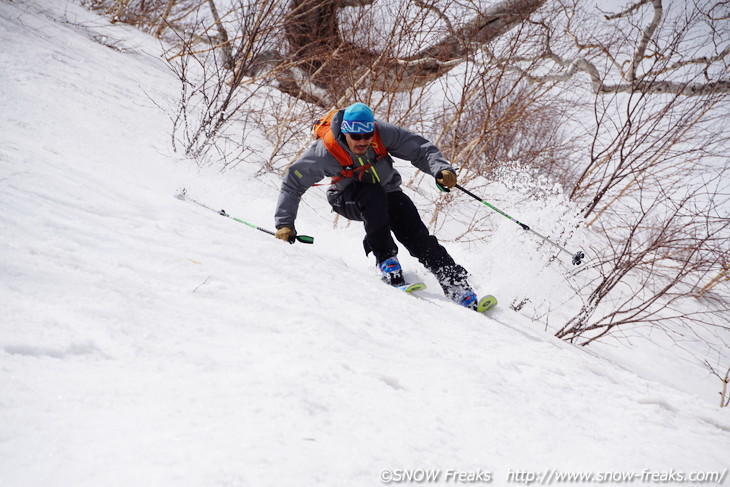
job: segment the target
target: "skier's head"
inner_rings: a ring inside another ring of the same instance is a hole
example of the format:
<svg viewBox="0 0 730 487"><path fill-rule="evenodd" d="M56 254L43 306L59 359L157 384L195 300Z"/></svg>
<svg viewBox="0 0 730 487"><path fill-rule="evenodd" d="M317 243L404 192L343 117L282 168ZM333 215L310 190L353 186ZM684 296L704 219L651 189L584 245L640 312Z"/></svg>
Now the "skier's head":
<svg viewBox="0 0 730 487"><path fill-rule="evenodd" d="M344 134L346 142L351 151L356 155L365 155L374 138L375 122L372 110L367 105L358 102L350 106L345 109L341 126L341 132Z"/></svg>
<svg viewBox="0 0 730 487"><path fill-rule="evenodd" d="M341 132L347 134L366 134L374 132L375 128L375 122L373 112L368 106L363 103L358 102L351 105L345 109L341 127Z"/></svg>

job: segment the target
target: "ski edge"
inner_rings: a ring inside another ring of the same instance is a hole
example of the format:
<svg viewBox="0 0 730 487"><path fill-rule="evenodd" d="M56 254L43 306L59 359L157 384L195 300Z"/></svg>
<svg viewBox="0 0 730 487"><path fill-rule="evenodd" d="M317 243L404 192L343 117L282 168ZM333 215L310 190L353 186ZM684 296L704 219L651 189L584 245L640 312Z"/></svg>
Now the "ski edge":
<svg viewBox="0 0 730 487"><path fill-rule="evenodd" d="M393 287L407 293L410 293L420 291L426 289L426 285L423 283L406 283L408 284L397 285Z"/></svg>

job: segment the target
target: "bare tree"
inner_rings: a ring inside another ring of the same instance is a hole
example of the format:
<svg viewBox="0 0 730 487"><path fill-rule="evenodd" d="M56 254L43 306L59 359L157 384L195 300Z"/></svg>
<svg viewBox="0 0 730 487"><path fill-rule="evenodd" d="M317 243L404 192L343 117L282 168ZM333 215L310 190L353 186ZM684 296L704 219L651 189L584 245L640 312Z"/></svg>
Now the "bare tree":
<svg viewBox="0 0 730 487"><path fill-rule="evenodd" d="M632 3L623 11L605 14L601 20L587 10L584 4L578 0L558 0L563 13L551 16L550 21L536 22L536 28L541 31L539 42L526 48L523 57L494 61L507 63L515 69L527 73L534 82L567 80L579 73L587 74L595 93L634 93L657 94L670 93L688 96L699 96L730 91L730 80L726 79L730 48L726 36L730 17L727 10L727 2L715 0L678 1L658 0L639 0ZM549 71L540 75L539 70Z"/></svg>
<svg viewBox="0 0 730 487"><path fill-rule="evenodd" d="M677 179L692 176L696 170L701 170L708 161L722 156L730 145L730 135L722 129L723 110L715 110L729 99L724 93L691 98L675 94L660 96L652 96L642 92L636 92L612 97L597 96L593 109L593 124L588 158L577 178L570 194L570 198L586 202L583 212L586 218L594 214L593 218L587 222L590 226L613 202L640 188L639 183L646 177Z"/></svg>
<svg viewBox="0 0 730 487"><path fill-rule="evenodd" d="M444 103L443 111L433 118L435 132L432 139L457 169L460 182L476 191L483 189L488 192L488 185L497 180L511 179L506 173L529 174L532 178L542 175L558 180L562 175L561 168L573 152L572 137L561 128L569 113L570 107L562 100L550 93L551 86L529 84L521 77L503 69L493 69L482 64L465 63L467 69L459 68L459 90ZM445 196L436 194L431 198L434 209L430 224L435 229L439 228L439 217L448 212L450 219L456 218L464 223L464 232L456 240L476 240L487 235L492 228L490 223L491 215L485 212L466 212L463 218L451 212L455 203L464 202L465 195L455 192ZM428 176L421 173L406 184L416 188L424 179L431 180ZM535 184L531 197L541 197L539 185Z"/></svg>
<svg viewBox="0 0 730 487"><path fill-rule="evenodd" d="M405 0L392 6L375 5L373 0L293 0L278 7L287 11L285 16L275 15L279 23L269 25L281 35L281 41L258 53L248 66L268 66L268 74L287 93L328 108L337 102L353 85L346 73L369 72L358 89L393 92L410 90L436 80L459 65L484 53L491 56L490 63L507 65L535 81L564 81L579 73L587 74L594 90L601 93L634 92L655 93L680 93L688 97L730 91L730 81L726 80L727 61L730 51L725 35L728 21L727 4L717 0L698 0L693 2L658 0L637 0L621 12L605 13L601 19L577 0L500 0L485 6L478 2ZM117 18L131 21L148 16L169 17L172 0L92 0L91 5L104 5ZM529 31L531 40L507 57L495 55L491 46L516 28ZM384 10L389 14L378 18L384 27L374 30L375 37L352 35L358 20ZM179 0L175 5L177 10L194 10L196 2ZM242 2L234 8L250 12L253 2ZM214 0L207 0L210 10L217 16ZM422 35L415 30L424 28L428 35ZM159 21L149 23L159 29Z"/></svg>
<svg viewBox="0 0 730 487"><path fill-rule="evenodd" d="M137 10L141 16L157 10L159 19L147 22L158 30L163 23L172 25L184 19L198 19L184 32L176 30L181 41L179 52L195 56L205 49L221 50L223 71L208 71L208 76L226 77L228 84L237 88L242 81L268 84L293 97L327 109L359 99L374 103L382 117L401 124L415 108L425 109L420 101L424 88L460 67L483 65L482 76L491 79L490 70L516 73L516 79L542 83L564 83L578 72L588 73L596 93L629 92L635 94L670 92L693 95L722 92L728 50L721 32L727 21L720 3L705 0L685 9L683 24L677 24L680 14L668 15L661 1L642 0L619 12L598 18L575 0L499 0L486 6L478 1L460 2L453 0L407 0L377 5L371 0L270 0L262 2L238 0L220 15L214 0L156 0L149 2L94 0L110 9L124 8L128 15ZM461 147L451 155L471 162L484 156L485 139L516 143L535 132L521 131L521 137L496 137L493 124L482 125L473 138L450 138ZM524 93L542 93L543 108L556 103L547 85L542 89L522 89ZM511 79L501 74L503 92L509 92ZM474 122L451 116L451 121L463 125ZM698 55L698 43L710 46L702 56ZM710 27L700 36L694 34L701 25ZM460 104L464 104L474 90L466 90ZM652 10L652 19L643 21L641 15ZM575 190L586 190L582 177ZM601 199L605 186L598 189L596 203ZM288 114L282 122L295 122ZM200 85L217 82L207 78ZM464 79L473 84L476 76Z"/></svg>
<svg viewBox="0 0 730 487"><path fill-rule="evenodd" d="M638 183L639 191L621 200L608 210L613 215L603 223L599 223L603 244L592 249L591 266L581 272L584 277L578 284L589 292L582 307L556 334L560 338L585 345L605 336L620 327L651 324L662 327L673 321L684 325L689 329L696 326L717 327L730 331L725 317L730 310L730 301L719 295L702 309L688 302L704 281L727 257L730 240L730 219L720 210L728 203L727 185L727 167L712 178L690 182L682 180L645 180Z"/></svg>
<svg viewBox="0 0 730 487"><path fill-rule="evenodd" d="M730 147L730 134L725 128L728 92L709 77L718 62L722 63L727 50L720 46L709 47L720 54L677 61L680 49L695 32L700 17L716 26L719 19L708 20L708 3L695 3L668 28L661 2L638 2L619 14L606 17L610 20L627 19L651 3L653 18L641 29L639 21L609 35L596 32L592 49L587 41L573 41L588 52L596 48L595 56L612 59L603 66L619 70L622 82L608 84L606 80L617 76L608 70L600 75L600 84L592 75L594 99L592 123L583 122L589 129L588 157L576 175L570 197L583 206L583 215L602 243L593 249L592 266L578 274L584 305L556 332L558 337L585 344L631 325L680 323L688 330L700 326L721 326L729 303L717 295L705 311L687 312L698 307L685 299L689 296L708 297L709 290L722 280L730 246L728 231L728 163L723 161ZM623 64L619 61L633 33L639 40ZM565 80L573 74L570 70L560 74L543 76L541 82ZM701 64L707 79L698 85L695 68ZM582 60L571 65L577 71Z"/></svg>
<svg viewBox="0 0 730 487"><path fill-rule="evenodd" d="M728 386L730 383L730 366L727 370L724 375L724 376L714 368L710 362L706 360L705 363L711 373L720 380L722 384L721 389L719 393L720 397L720 406L721 408L730 406L730 389Z"/></svg>
<svg viewBox="0 0 730 487"><path fill-rule="evenodd" d="M673 8L685 10L668 17L661 0L641 0L621 12L605 15L601 22L585 11L577 1L557 2L559 9L552 8L531 18L547 2L543 0L502 0L485 8L475 3L464 11L448 0L428 3L416 0L404 3L411 9L419 9L432 18L431 25L441 25L437 36L430 36L427 46L414 51L401 45L386 45L374 50L371 43L357 43L342 34L339 19L343 8L370 5L373 0L294 0L286 26L288 51L282 56L302 60L303 79L327 92L327 96L311 93L325 106L330 106L348 89L341 73L367 69L371 72L365 87L381 91L407 91L436 79L481 52L490 52L490 45L510 30L527 22L533 33L533 42L526 44L518 56L492 57L492 64L502 63L522 72L533 81L565 81L580 71L587 74L595 91L603 93L631 92L658 93L680 93L688 97L730 91L730 83L725 77L730 48L722 36L727 23L726 5L716 1L692 2L673 2ZM652 18L641 25L640 17L645 9L652 9ZM466 14L465 22L448 15L450 10ZM705 53L699 54L699 46L710 46ZM697 29L703 29L701 41L697 41ZM538 74L546 69L553 71L548 75ZM683 24L678 26L676 19L681 17ZM409 22L398 24L408 29ZM574 42L568 46L566 36Z"/></svg>
<svg viewBox="0 0 730 487"><path fill-rule="evenodd" d="M503 0L486 9L474 9L473 18L455 27L445 13L446 9L457 4L448 1L443 4L408 0L402 12L412 11L414 7L434 17L428 30L435 33L435 22L442 21L444 33L429 42L427 46L414 52L405 45L387 42L378 49L372 43L362 45L350 40L341 32L340 11L348 7L372 5L373 0L292 0L285 26L287 46L281 58L300 60L301 78L296 93L292 92L290 79L284 77L279 79L283 89L296 96L302 90L322 107L331 107L352 87L352 80L342 73L369 72L359 88L380 91L407 91L437 79L467 59L474 51L474 47L490 42L529 17L531 13L544 4L546 0ZM413 21L411 17L396 26L398 30L408 29ZM412 35L397 35L401 39L412 39ZM392 41L394 36L385 34L384 40Z"/></svg>
<svg viewBox="0 0 730 487"><path fill-rule="evenodd" d="M214 154L225 162L224 166L241 162L246 155L255 152L245 138L254 127L272 126L272 116L264 110L260 103L253 104L254 99L263 99L264 86L255 78L245 77L263 69L261 53L278 40L278 28L286 12L279 0L272 0L249 3L241 2L236 9L220 16L213 0L199 5L195 16L198 27L189 30L186 36L179 35L167 55L168 62L181 81L181 93L177 112L173 117L173 139L175 144L181 144L186 155L201 161L209 156L208 151L214 148ZM244 128L232 134L225 130L234 121ZM237 35L229 36L229 29Z"/></svg>

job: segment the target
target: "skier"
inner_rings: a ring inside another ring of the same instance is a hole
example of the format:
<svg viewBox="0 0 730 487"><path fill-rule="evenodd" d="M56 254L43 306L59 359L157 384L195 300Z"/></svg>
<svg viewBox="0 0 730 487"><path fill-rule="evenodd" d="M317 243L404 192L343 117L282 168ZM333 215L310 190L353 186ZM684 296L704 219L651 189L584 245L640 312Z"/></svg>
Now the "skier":
<svg viewBox="0 0 730 487"><path fill-rule="evenodd" d="M391 232L419 262L435 275L447 297L465 307L477 309L477 297L467 280L468 272L454 260L423 223L413 202L401 189L402 177L393 166L393 160L389 154L409 161L420 170L432 175L441 186L452 189L457 183L456 173L434 144L426 139L403 128L375 119L372 110L364 103L357 103L338 111L328 119L328 137L321 138L311 145L289 169L284 177L275 215L276 237L286 241L296 234L295 223L300 199L306 190L327 176L333 178L326 196L334 211L351 220L364 222L365 233L364 244L366 256L372 251L384 281L393 286L405 285L401 266L397 257L398 251Z"/></svg>

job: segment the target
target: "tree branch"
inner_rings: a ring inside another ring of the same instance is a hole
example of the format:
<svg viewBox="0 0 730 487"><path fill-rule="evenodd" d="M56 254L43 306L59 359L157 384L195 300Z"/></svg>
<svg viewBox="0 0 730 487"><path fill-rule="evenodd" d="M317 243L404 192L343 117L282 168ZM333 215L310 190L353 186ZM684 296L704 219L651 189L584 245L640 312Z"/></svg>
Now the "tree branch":
<svg viewBox="0 0 730 487"><path fill-rule="evenodd" d="M628 72L626 77L629 82L636 81L636 70L643 59L649 42L652 38L662 18L663 13L662 0L653 0L652 3L654 10L653 18L644 30L642 37L636 49Z"/></svg>
<svg viewBox="0 0 730 487"><path fill-rule="evenodd" d="M321 97L320 106L329 107L331 100L340 98L351 89L351 79L342 72L353 73L370 69L372 73L361 88L391 92L411 90L438 78L466 60L472 46L483 46L527 18L547 0L502 0L479 14L457 30L437 7L421 0L416 3L419 7L435 12L445 23L449 33L435 43L410 56L396 57L345 41L341 34L337 15L340 8L353 3L366 4L373 0L352 1L348 0L294 0L289 13L290 22L286 25L288 48L303 71L309 75L309 81L330 93L326 101Z"/></svg>
<svg viewBox="0 0 730 487"><path fill-rule="evenodd" d="M653 0L641 0L630 6L624 10L618 13L610 15L605 15L606 20L615 20L621 18L630 16L634 12L639 9L642 5L647 4Z"/></svg>

